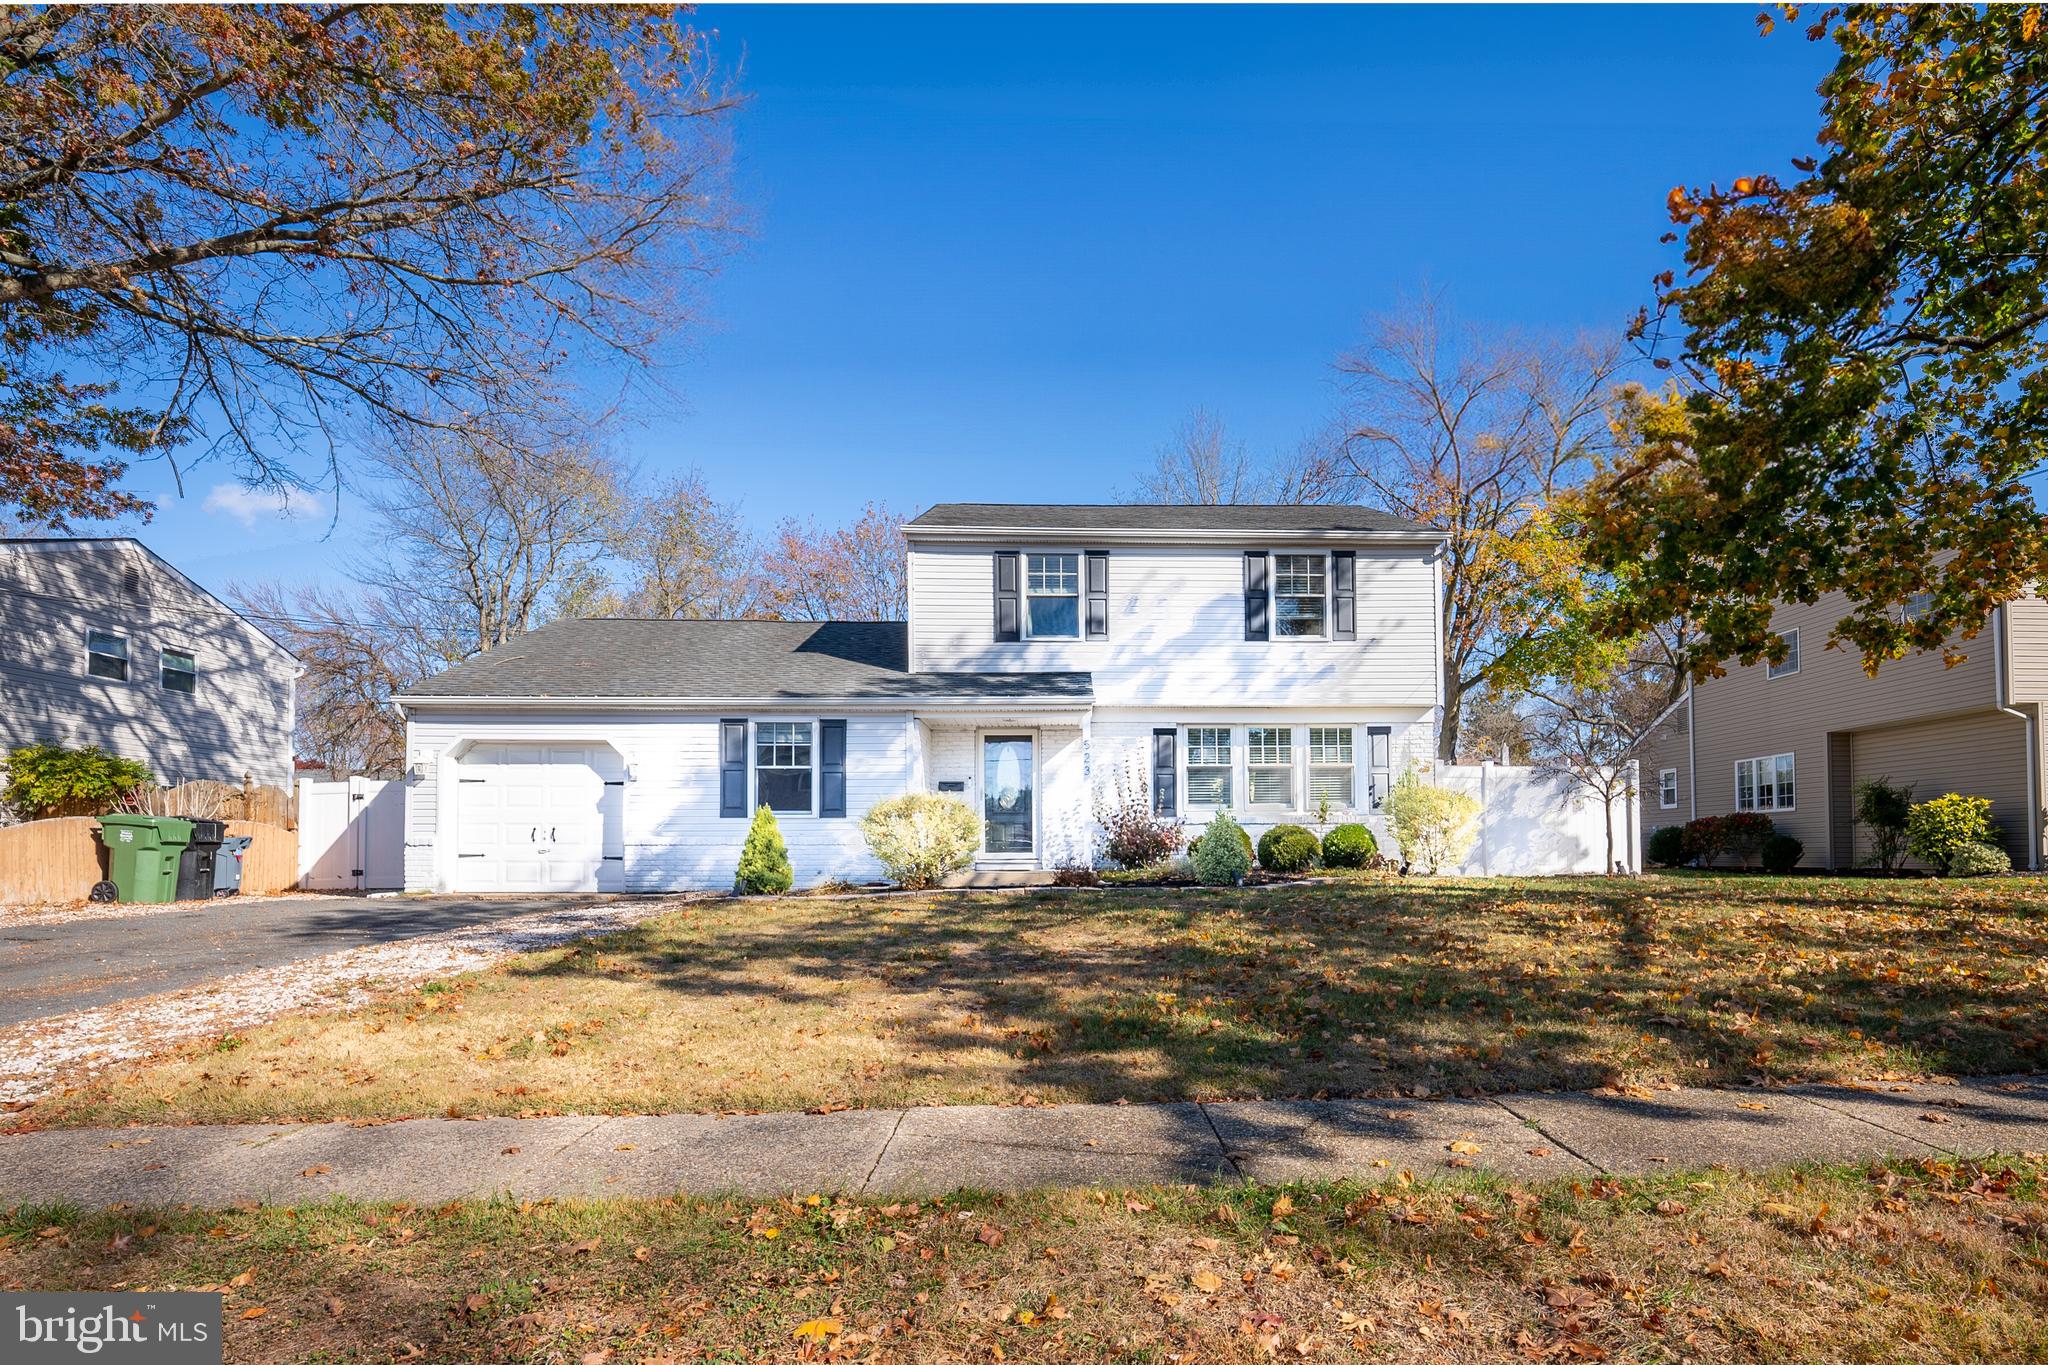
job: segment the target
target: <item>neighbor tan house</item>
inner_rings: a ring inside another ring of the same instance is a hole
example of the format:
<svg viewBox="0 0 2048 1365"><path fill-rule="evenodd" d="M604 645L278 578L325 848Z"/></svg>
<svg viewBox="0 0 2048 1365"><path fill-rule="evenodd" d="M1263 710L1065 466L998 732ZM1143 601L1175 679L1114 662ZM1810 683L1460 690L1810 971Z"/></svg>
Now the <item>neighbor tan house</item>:
<svg viewBox="0 0 2048 1365"><path fill-rule="evenodd" d="M1855 786L1872 776L1911 786L1916 801L1952 792L1987 797L2016 870L2042 867L2042 706L2048 699L2048 603L2034 596L2005 604L1975 639L1950 641L1967 658L1949 666L1940 651L1917 653L1885 664L1871 678L1853 647L1826 648L1831 628L1846 608L1835 594L1810 605L1784 605L1775 614L1773 628L1789 638L1784 662L1731 666L1726 675L1699 683L1663 716L1640 752L1643 786L1641 827L1645 834L1701 816L1757 811L1804 843L1803 866L1847 869L1870 857L1869 836L1853 819Z"/></svg>

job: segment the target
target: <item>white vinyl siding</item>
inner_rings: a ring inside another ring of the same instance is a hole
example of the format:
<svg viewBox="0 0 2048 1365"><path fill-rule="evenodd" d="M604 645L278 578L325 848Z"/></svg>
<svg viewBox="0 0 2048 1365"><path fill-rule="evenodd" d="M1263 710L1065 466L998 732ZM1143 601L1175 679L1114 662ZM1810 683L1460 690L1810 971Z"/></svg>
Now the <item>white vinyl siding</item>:
<svg viewBox="0 0 2048 1365"><path fill-rule="evenodd" d="M1736 808L1738 812L1788 810L1795 809L1794 754L1786 754L1739 760L1735 765Z"/></svg>
<svg viewBox="0 0 2048 1365"><path fill-rule="evenodd" d="M1250 803L1255 806L1269 806L1292 810L1294 802L1294 756L1291 729L1286 727L1251 727L1247 733L1248 790Z"/></svg>
<svg viewBox="0 0 2048 1365"><path fill-rule="evenodd" d="M1407 713L1437 704L1439 664L1435 631L1435 581L1428 546L1360 546L1356 553L1356 640L1298 639L1280 651L1270 642L1245 640L1244 558L1240 549L1110 545L1107 639L1040 638L998 643L993 639L989 546L917 545L909 553L913 668L923 672L1077 671L1091 673L1097 708L1155 708L1185 720L1187 707L1306 707L1352 711L1381 708Z"/></svg>
<svg viewBox="0 0 2048 1365"><path fill-rule="evenodd" d="M1310 727L1308 734L1309 788L1309 808L1313 808L1326 800L1332 809L1347 809L1352 806L1355 786L1354 743L1352 727Z"/></svg>
<svg viewBox="0 0 2048 1365"><path fill-rule="evenodd" d="M1190 727L1186 733L1188 804L1193 807L1225 809L1231 805L1234 767L1230 729L1226 727Z"/></svg>

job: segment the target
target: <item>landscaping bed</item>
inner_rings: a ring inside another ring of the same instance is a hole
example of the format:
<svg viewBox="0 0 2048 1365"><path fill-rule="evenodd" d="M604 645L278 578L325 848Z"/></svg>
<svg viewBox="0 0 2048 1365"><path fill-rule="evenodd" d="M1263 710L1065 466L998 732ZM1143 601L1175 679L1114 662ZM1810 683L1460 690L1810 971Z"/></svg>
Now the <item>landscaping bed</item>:
<svg viewBox="0 0 2048 1365"><path fill-rule="evenodd" d="M435 1208L347 1203L228 1211L24 1208L0 1216L0 1289L204 1289L222 1292L229 1361L374 1360L605 1362L784 1359L1201 1361L1370 1358L1408 1361L1793 1360L1814 1361L2037 1359L2048 1347L2041 1160L1798 1169L1759 1176L1684 1170L1648 1179L1520 1184L1468 1178L1417 1181L1392 1170L1375 1183L1227 1189L1157 1188L879 1203L804 1192L782 1201L459 1202Z"/></svg>
<svg viewBox="0 0 2048 1365"><path fill-rule="evenodd" d="M1338 881L1252 890L946 893L866 899L701 900L629 929L375 997L369 1004L252 1026L87 1078L11 1117L15 1126L473 1114L791 1110L855 1106L1460 1093L1674 1083L1696 1085L2040 1070L2048 1043L2048 889L2034 879L1886 882L1682 875L1628 879Z"/></svg>

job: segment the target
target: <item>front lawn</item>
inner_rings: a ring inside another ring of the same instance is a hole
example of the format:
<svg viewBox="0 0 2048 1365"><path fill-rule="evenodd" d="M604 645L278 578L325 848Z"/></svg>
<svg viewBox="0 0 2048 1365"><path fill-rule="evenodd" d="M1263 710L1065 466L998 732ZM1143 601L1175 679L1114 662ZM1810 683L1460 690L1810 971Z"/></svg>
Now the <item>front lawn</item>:
<svg viewBox="0 0 2048 1365"><path fill-rule="evenodd" d="M2040 1161L1962 1165L1905 1162L1746 1176L1711 1171L1525 1186L1481 1179L1298 1186L1287 1190L1166 1188L884 1203L804 1195L772 1202L688 1200L259 1208L219 1212L23 1208L0 1216L0 1289L208 1289L222 1292L229 1361L675 1362L684 1360L1113 1361L1349 1360L1459 1361L2038 1360L2048 1351L2048 1280Z"/></svg>
<svg viewBox="0 0 2048 1365"><path fill-rule="evenodd" d="M473 1114L782 1109L946 1103L1494 1092L1529 1088L1728 1083L2040 1069L2048 1039L2048 891L2032 878L1957 882L1683 875L1636 879L1354 882L1245 891L1170 890L699 902L627 931L393 995L355 1012L292 1018L102 1075L16 1116L31 1125Z"/></svg>

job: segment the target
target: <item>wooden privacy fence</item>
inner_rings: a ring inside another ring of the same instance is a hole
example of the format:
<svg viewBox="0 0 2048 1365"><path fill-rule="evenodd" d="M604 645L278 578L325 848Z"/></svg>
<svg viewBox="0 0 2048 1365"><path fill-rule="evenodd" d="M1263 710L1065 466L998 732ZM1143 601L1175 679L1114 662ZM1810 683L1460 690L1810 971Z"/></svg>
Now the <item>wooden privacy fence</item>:
<svg viewBox="0 0 2048 1365"><path fill-rule="evenodd" d="M137 807L142 814L245 821L296 829L297 825L294 793L279 787L249 782L238 784L196 779L176 786L138 791L125 805Z"/></svg>
<svg viewBox="0 0 2048 1365"><path fill-rule="evenodd" d="M94 883L106 877L106 852L97 834L97 820L91 817L61 817L0 828L0 903L29 904L84 901ZM278 824L230 819L225 830L229 835L253 837L243 861L243 891L245 895L272 894L295 887L297 876L297 832ZM108 913L118 913L118 906L109 905Z"/></svg>

